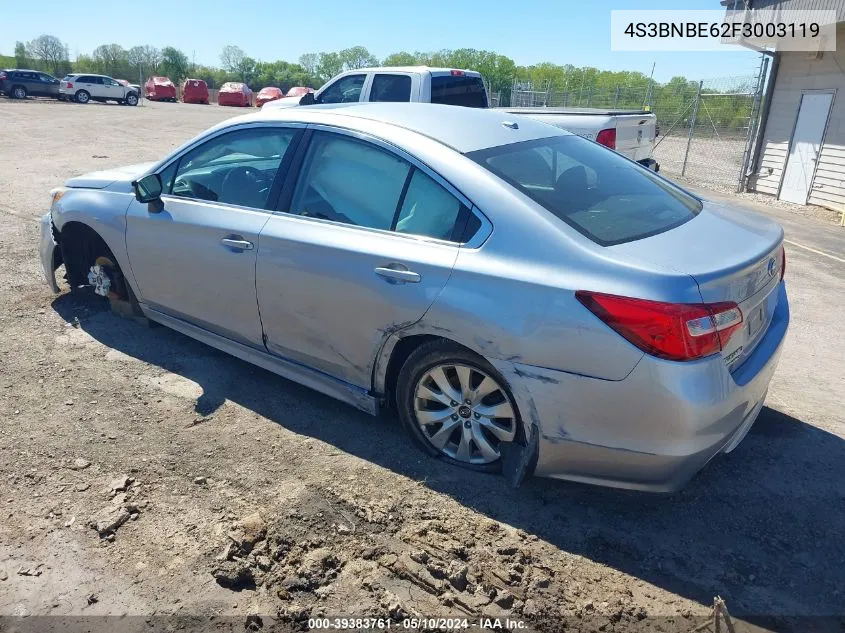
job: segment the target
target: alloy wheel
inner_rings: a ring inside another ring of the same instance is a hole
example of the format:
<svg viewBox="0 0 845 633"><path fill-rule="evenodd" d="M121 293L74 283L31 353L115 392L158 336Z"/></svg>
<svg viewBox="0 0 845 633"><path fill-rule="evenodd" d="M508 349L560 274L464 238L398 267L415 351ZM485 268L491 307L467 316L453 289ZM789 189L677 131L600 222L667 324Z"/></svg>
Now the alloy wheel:
<svg viewBox="0 0 845 633"><path fill-rule="evenodd" d="M471 464L489 464L500 459L500 443L513 441L516 435L516 419L515 408L504 388L492 377L478 368L460 364L439 364L427 370L418 381L414 393L414 414L426 440L440 452L455 460Z"/></svg>

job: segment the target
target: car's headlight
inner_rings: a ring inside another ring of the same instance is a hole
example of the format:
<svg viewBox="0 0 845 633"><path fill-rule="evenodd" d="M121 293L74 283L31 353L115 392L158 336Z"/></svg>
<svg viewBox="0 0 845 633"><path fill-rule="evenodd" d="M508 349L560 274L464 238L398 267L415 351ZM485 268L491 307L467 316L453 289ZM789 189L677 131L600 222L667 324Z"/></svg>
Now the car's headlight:
<svg viewBox="0 0 845 633"><path fill-rule="evenodd" d="M51 212L54 208L57 203L63 196L66 193L67 189L63 187L53 189L50 193L52 198L51 207Z"/></svg>

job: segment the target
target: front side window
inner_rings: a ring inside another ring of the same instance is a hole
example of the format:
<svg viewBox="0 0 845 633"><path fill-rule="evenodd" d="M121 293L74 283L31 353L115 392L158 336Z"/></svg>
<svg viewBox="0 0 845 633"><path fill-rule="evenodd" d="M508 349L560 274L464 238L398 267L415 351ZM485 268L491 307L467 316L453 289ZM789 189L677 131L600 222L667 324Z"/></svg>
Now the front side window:
<svg viewBox="0 0 845 633"><path fill-rule="evenodd" d="M343 77L332 84L322 92L316 102L324 104L337 103L355 102L359 101L361 92L366 78L366 74L356 74Z"/></svg>
<svg viewBox="0 0 845 633"><path fill-rule="evenodd" d="M291 213L365 227L390 230L411 166L400 158L369 143L339 135L317 132L313 137L305 157L291 205Z"/></svg>
<svg viewBox="0 0 845 633"><path fill-rule="evenodd" d="M276 128L255 128L230 132L214 138L193 149L181 157L173 179L168 168L161 174L165 193L172 178L171 195L262 209L266 206L270 190L286 152L296 134L296 130Z"/></svg>
<svg viewBox="0 0 845 633"><path fill-rule="evenodd" d="M409 102L411 99L411 89L412 81L411 77L407 75L385 74L376 74L373 79L370 95L370 102Z"/></svg>
<svg viewBox="0 0 845 633"><path fill-rule="evenodd" d="M670 230L694 218L701 211L701 204L697 199L646 169L597 144L574 135L563 135L495 147L468 153L469 157L534 200L556 216L598 244L606 246L633 241Z"/></svg>

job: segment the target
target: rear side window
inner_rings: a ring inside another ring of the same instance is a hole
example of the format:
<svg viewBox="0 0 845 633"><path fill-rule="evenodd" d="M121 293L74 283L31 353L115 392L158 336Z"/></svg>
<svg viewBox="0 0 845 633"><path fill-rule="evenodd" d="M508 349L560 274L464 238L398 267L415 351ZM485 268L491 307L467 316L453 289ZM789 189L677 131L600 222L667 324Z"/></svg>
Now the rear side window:
<svg viewBox="0 0 845 633"><path fill-rule="evenodd" d="M376 74L373 79L370 95L370 101L375 102L410 102L412 80L410 76L406 75L382 74Z"/></svg>
<svg viewBox="0 0 845 633"><path fill-rule="evenodd" d="M291 203L291 213L353 225L458 242L466 241L470 235L466 230L477 231L479 222L471 223L469 209L433 179L398 156L367 142L330 133L316 132L312 138Z"/></svg>
<svg viewBox="0 0 845 633"><path fill-rule="evenodd" d="M394 216L410 170L410 165L402 159L371 144L346 137L325 133L316 133L310 143L292 201L291 212L300 215L360 226L385 230L391 229Z"/></svg>
<svg viewBox="0 0 845 633"><path fill-rule="evenodd" d="M471 152L468 156L537 202L559 218L598 244L606 246L633 241L670 230L694 218L701 211L701 203L695 198L644 168L597 144L574 135L562 135Z"/></svg>
<svg viewBox="0 0 845 633"><path fill-rule="evenodd" d="M484 108L488 107L486 91L481 77L462 75L449 75L445 76L431 76L431 102L433 103L471 107Z"/></svg>
<svg viewBox="0 0 845 633"><path fill-rule="evenodd" d="M460 241L460 236L455 236L455 228L459 217L465 208L456 198L423 172L415 169L404 197L395 228L396 232L426 236L438 239Z"/></svg>

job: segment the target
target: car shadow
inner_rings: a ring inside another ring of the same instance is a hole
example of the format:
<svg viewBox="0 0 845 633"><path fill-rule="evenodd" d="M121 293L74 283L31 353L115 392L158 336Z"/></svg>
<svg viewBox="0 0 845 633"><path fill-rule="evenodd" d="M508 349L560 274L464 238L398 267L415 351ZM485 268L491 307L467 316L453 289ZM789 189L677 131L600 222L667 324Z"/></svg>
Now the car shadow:
<svg viewBox="0 0 845 633"><path fill-rule="evenodd" d="M528 479L518 490L508 487L502 478L465 471L426 457L414 448L391 414L375 418L163 327L145 328L110 313L106 305L62 294L52 304L58 314L106 346L193 381L204 390L194 405L198 414L209 415L228 399L294 432L319 439L353 455L419 481L482 514L530 533L562 550L596 561L666 590L709 605L716 594L726 599L734 616L779 630L829 631L830 619L814 620L809 616L845 616L845 444L842 438L767 406L747 437L732 454L718 456L679 493L663 495L609 489L539 478Z"/></svg>

